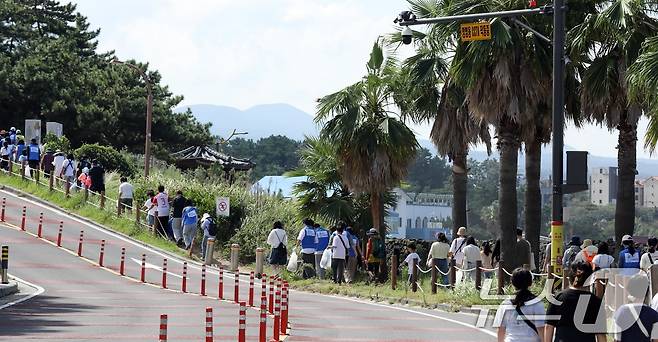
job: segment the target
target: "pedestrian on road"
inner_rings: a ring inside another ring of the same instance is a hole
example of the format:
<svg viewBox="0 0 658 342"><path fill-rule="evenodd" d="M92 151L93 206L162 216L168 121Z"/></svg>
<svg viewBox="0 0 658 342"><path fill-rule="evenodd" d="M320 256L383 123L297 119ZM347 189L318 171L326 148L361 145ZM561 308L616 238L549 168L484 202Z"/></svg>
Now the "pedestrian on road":
<svg viewBox="0 0 658 342"><path fill-rule="evenodd" d="M165 187L162 185L158 185L158 193L153 197L153 201L152 206L156 208L157 218L158 222L156 230L162 237L166 239L167 235L165 230L168 225L169 212L170 208L168 195L165 191Z"/></svg>
<svg viewBox="0 0 658 342"><path fill-rule="evenodd" d="M91 185L90 190L93 192L98 193L102 196L106 195L105 194L105 171L104 169L98 160L93 160L91 169L89 171L89 176L91 179Z"/></svg>
<svg viewBox="0 0 658 342"><path fill-rule="evenodd" d="M488 240L483 243L482 249L480 253L480 257L482 261L482 269L487 269L482 272L485 279L490 279L493 275L493 253L491 248L491 244Z"/></svg>
<svg viewBox="0 0 658 342"><path fill-rule="evenodd" d="M198 218L198 213L196 208L192 200L188 199L185 207L182 212L183 236L183 245L186 250L189 250L192 246L194 238L196 234Z"/></svg>
<svg viewBox="0 0 658 342"><path fill-rule="evenodd" d="M328 246L329 242L329 232L318 223L315 223L314 225L316 237L315 260L315 266L317 277L320 279L324 279L325 275L325 269L320 266L320 263L324 252Z"/></svg>
<svg viewBox="0 0 658 342"><path fill-rule="evenodd" d="M66 187L67 180L69 187L75 189L76 182L75 175L75 167L74 158L73 154L68 154L66 159L63 164L63 166L59 175L65 182L64 186Z"/></svg>
<svg viewBox="0 0 658 342"><path fill-rule="evenodd" d="M469 236L466 241L466 245L463 249L464 257L463 265L462 266L464 270L463 273L464 273L465 280L475 281L475 276L477 264L478 261L481 261L480 256L480 249L477 245L474 236Z"/></svg>
<svg viewBox="0 0 658 342"><path fill-rule="evenodd" d="M50 178L52 172L54 168L53 164L54 158L54 153L52 149L48 148L46 152L42 158L40 163L40 167L41 169L44 173L45 178Z"/></svg>
<svg viewBox="0 0 658 342"><path fill-rule="evenodd" d="M273 223L273 227L269 234L267 239L267 243L271 246L271 250L269 258L269 262L272 267L274 271L275 275L279 275L283 266L287 264L287 242L288 244L287 234L281 221L277 221Z"/></svg>
<svg viewBox="0 0 658 342"><path fill-rule="evenodd" d="M187 199L183 196L183 192L179 189L176 193L176 195L172 201L172 227L174 238L177 243L182 240L182 212L187 203Z"/></svg>
<svg viewBox="0 0 658 342"><path fill-rule="evenodd" d="M416 247L415 243L408 243L407 250L408 254L403 262L408 264L408 283L413 286L413 279L414 267L418 267L420 260L420 256L416 252ZM416 278L416 283L418 280Z"/></svg>
<svg viewBox="0 0 658 342"><path fill-rule="evenodd" d="M622 244L624 247L619 254L619 268L636 269L640 269L640 251L636 249L632 236L628 235L624 235L622 239Z"/></svg>
<svg viewBox="0 0 658 342"><path fill-rule="evenodd" d="M217 226L215 222L212 218L208 213L204 213L201 222L201 227L203 231L202 250L202 254L203 260L206 260L206 253L209 252L212 254L212 251L208 251L208 239L215 239L217 234Z"/></svg>
<svg viewBox="0 0 658 342"><path fill-rule="evenodd" d="M592 261L593 268L594 270L611 268L614 263L614 257L610 255L609 248L608 244L604 241L599 243L598 248L598 252Z"/></svg>
<svg viewBox="0 0 658 342"><path fill-rule="evenodd" d="M614 337L615 341L626 342L647 342L656 341L657 339L651 337L656 335L654 328L655 324L658 323L658 312L643 303L649 285L646 276L637 274L630 278L624 291L628 294L627 299L628 303L620 306L616 311L614 315Z"/></svg>
<svg viewBox="0 0 658 342"><path fill-rule="evenodd" d="M31 139L31 142L28 148L28 163L30 170L30 176L34 178L34 171L38 172L39 164L41 157L41 150L38 143L36 139Z"/></svg>
<svg viewBox="0 0 658 342"><path fill-rule="evenodd" d="M304 227L300 231L297 238L297 244L302 246L301 252L303 264L303 279L307 279L315 277L315 249L317 243L313 219L307 218L303 220Z"/></svg>
<svg viewBox="0 0 658 342"><path fill-rule="evenodd" d="M555 296L555 300L562 304L558 305L552 303L548 305L546 326L544 333L544 341L567 342L606 342L606 326L605 311L601 310L602 300L592 294L586 286L586 282L593 272L591 265L581 262L571 264L569 273L570 287L560 292ZM581 307L583 303L587 303L584 314ZM582 329L585 324L588 329Z"/></svg>
<svg viewBox="0 0 658 342"><path fill-rule="evenodd" d="M455 265L459 266L463 264L463 260L464 256L463 249L466 245L467 234L465 226L458 229L457 235L458 237L452 241L449 252L449 256L455 261Z"/></svg>
<svg viewBox="0 0 658 342"><path fill-rule="evenodd" d="M355 279L357 268L359 264L359 260L362 259L362 252L360 246L360 240L352 227L348 226L346 230L350 243L346 268L346 272L345 277L346 283L352 283Z"/></svg>
<svg viewBox="0 0 658 342"><path fill-rule="evenodd" d="M331 265L333 276L333 282L341 285L344 281L344 274L346 259L348 256L348 249L349 240L347 235L345 232L346 224L342 221L338 223L336 231L332 236L331 243L332 253L333 251Z"/></svg>
<svg viewBox="0 0 658 342"><path fill-rule="evenodd" d="M532 285L533 280L532 275L529 271L522 268L516 268L512 274L511 281L516 290L515 297L511 301L507 300L501 304L499 310L504 310L503 316L500 327L498 329L498 342L540 342L543 340L545 323L543 318L546 313L544 306L541 300L537 300L536 297L529 289Z"/></svg>
<svg viewBox="0 0 658 342"><path fill-rule="evenodd" d="M367 233L368 239L366 247L366 254L365 258L368 272L369 273L370 281L380 280L383 264L386 257L386 247L376 228L371 228ZM446 249L446 255L447 253L447 247Z"/></svg>
<svg viewBox="0 0 658 342"><path fill-rule="evenodd" d="M121 213L125 212L126 208L131 214L132 211L134 191L133 184L129 183L127 177L123 176L120 178L119 193L119 200L120 204L119 209Z"/></svg>
<svg viewBox="0 0 658 342"><path fill-rule="evenodd" d="M658 239L655 237L650 237L647 243L649 248L647 252L642 255L640 262L640 268L648 272L651 265L658 264L658 251L655 249L658 244Z"/></svg>
<svg viewBox="0 0 658 342"><path fill-rule="evenodd" d="M428 266L433 267L437 267L439 272L438 278L440 283L444 285L448 284L448 256L450 248L450 245L445 233L441 232L436 235L437 239L431 246L428 255Z"/></svg>

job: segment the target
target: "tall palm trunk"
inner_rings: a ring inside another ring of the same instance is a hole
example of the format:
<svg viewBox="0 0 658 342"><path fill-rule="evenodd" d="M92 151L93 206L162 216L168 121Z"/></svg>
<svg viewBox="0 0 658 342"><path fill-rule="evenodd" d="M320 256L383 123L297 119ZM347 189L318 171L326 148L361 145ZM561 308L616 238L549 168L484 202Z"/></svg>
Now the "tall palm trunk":
<svg viewBox="0 0 658 342"><path fill-rule="evenodd" d="M499 122L497 147L500 153L500 179L499 202L499 213L501 248L501 258L504 262L504 266L509 272L518 266L518 259L515 255L517 219L517 180L518 152L520 147L519 132L519 125L506 117Z"/></svg>
<svg viewBox="0 0 658 342"><path fill-rule="evenodd" d="M534 264L539 267L539 244L541 221L541 192L540 187L541 165L541 142L537 137L531 141L525 144L526 150L525 159L526 181L525 204L525 226L526 238L529 242L534 256Z"/></svg>
<svg viewBox="0 0 658 342"><path fill-rule="evenodd" d="M372 192L370 196L371 211L373 223L373 228L377 229L380 233L380 235L385 236L385 228L382 223L383 219L382 211L383 212L381 204L381 194L377 192Z"/></svg>
<svg viewBox="0 0 658 342"><path fill-rule="evenodd" d="M453 237L457 237L457 231L461 226L467 227L467 152L463 151L462 153L455 154L453 157L453 165L452 169L453 173L453 202L452 209L453 231Z"/></svg>
<svg viewBox="0 0 658 342"><path fill-rule="evenodd" d="M618 140L618 175L617 194L615 218L615 235L617 243L617 247L619 248L623 235L627 234L632 235L634 230L635 210L635 197L634 186L636 171L636 154L637 132L637 123L633 124L627 123L625 119L618 126L619 135Z"/></svg>

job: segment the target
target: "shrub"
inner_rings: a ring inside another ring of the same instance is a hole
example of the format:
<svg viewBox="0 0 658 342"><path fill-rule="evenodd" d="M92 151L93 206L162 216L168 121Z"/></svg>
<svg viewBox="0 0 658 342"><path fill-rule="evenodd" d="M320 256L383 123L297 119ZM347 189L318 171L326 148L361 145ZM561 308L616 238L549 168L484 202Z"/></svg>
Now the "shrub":
<svg viewBox="0 0 658 342"><path fill-rule="evenodd" d="M106 171L116 171L126 176L130 177L134 175L136 171L135 166L122 154L111 147L103 146L96 144L85 144L74 151L74 155L78 159L85 156L91 160L96 159L102 164Z"/></svg>
<svg viewBox="0 0 658 342"><path fill-rule="evenodd" d="M54 151L59 150L63 152L67 153L71 150L71 145L69 139L64 136L58 137L51 132L46 134L44 138L44 149L51 149Z"/></svg>

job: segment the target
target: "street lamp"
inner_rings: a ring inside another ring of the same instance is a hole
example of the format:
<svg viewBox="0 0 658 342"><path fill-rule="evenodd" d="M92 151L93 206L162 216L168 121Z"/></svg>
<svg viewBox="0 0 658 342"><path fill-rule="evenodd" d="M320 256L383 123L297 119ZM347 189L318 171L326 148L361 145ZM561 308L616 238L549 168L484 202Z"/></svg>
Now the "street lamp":
<svg viewBox="0 0 658 342"><path fill-rule="evenodd" d="M146 83L147 97L146 125L145 144L145 153L144 176L147 177L149 176L150 167L151 151L151 136L152 118L153 102L152 85L152 81L145 71L144 71L137 66L133 64L126 62L122 62L116 56L111 60L111 64L117 64L124 65L131 68L135 70L139 73Z"/></svg>

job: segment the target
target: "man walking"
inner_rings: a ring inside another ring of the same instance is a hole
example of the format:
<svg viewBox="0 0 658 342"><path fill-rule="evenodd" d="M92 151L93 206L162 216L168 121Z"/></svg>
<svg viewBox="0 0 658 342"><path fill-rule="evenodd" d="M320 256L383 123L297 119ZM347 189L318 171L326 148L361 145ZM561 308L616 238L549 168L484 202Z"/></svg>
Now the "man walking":
<svg viewBox="0 0 658 342"><path fill-rule="evenodd" d="M119 200L120 204L119 209L120 213L124 213L126 209L131 213L132 213L131 209L133 205L133 185L128 182L127 177L123 176L120 178L121 183L119 186Z"/></svg>
<svg viewBox="0 0 658 342"><path fill-rule="evenodd" d="M303 263L303 279L308 279L315 276L315 254L317 242L315 229L313 228L314 222L309 218L303 219L304 228L298 233L297 244L301 246L301 251Z"/></svg>
<svg viewBox="0 0 658 342"><path fill-rule="evenodd" d="M174 238L177 244L180 244L183 238L182 225L182 214L183 210L186 206L187 200L183 195L182 190L177 190L176 195L172 201L172 227Z"/></svg>
<svg viewBox="0 0 658 342"><path fill-rule="evenodd" d="M157 216L155 219L159 221L156 224L156 232L166 239L167 235L166 234L165 228L168 224L169 210L170 210L169 199L168 195L165 191L165 187L162 185L158 185L158 192L153 198L152 207L156 207Z"/></svg>
<svg viewBox="0 0 658 342"><path fill-rule="evenodd" d="M91 185L90 190L101 195L105 195L105 184L104 179L105 171L101 164L96 160L92 160L92 167L89 171L89 176L91 180Z"/></svg>
<svg viewBox="0 0 658 342"><path fill-rule="evenodd" d="M41 158L41 151L36 139L31 139L31 142L28 148L28 163L30 170L30 176L34 178L34 171L38 169Z"/></svg>
<svg viewBox="0 0 658 342"><path fill-rule="evenodd" d="M48 148L45 153L41 160L40 167L43 170L45 178L49 178L53 170L54 166L53 164L54 158L53 150L49 148Z"/></svg>

